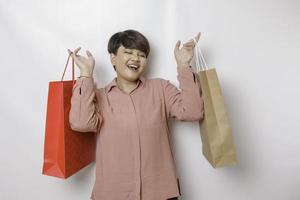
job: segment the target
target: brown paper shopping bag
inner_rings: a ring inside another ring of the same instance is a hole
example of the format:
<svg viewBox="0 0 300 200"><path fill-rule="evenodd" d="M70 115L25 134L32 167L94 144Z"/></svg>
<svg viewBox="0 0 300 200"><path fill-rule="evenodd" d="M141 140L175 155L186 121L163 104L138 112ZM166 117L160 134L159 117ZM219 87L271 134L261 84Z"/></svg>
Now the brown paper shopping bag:
<svg viewBox="0 0 300 200"><path fill-rule="evenodd" d="M202 95L204 102L204 120L199 121L200 131L202 143L202 152L211 165L215 168L237 164L236 150L232 134L231 124L230 123L221 89L221 88L215 68L208 69L200 48L196 42L195 51L195 62L200 83Z"/></svg>
<svg viewBox="0 0 300 200"><path fill-rule="evenodd" d="M71 99L73 87L75 83L74 76L74 60L72 60L72 80L66 81L62 81L70 58L70 55L69 55L61 81L50 81L49 86L47 108L46 121L44 145L44 159L42 171L42 174L65 179L74 174L95 160L96 135L92 132L88 133L83 133L72 130L69 123L69 113L71 106Z"/></svg>

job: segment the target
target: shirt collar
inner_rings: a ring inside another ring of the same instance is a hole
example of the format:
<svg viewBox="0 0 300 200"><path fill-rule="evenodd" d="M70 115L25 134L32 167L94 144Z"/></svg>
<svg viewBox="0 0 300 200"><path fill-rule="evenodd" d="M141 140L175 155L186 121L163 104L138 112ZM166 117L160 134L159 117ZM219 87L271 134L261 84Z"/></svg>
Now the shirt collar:
<svg viewBox="0 0 300 200"><path fill-rule="evenodd" d="M115 77L105 88L107 93L111 91L112 88L116 86L117 88L117 83L116 81L117 77ZM146 80L146 76L145 78L142 74L139 78L138 88L140 83L142 87L143 86L144 86Z"/></svg>

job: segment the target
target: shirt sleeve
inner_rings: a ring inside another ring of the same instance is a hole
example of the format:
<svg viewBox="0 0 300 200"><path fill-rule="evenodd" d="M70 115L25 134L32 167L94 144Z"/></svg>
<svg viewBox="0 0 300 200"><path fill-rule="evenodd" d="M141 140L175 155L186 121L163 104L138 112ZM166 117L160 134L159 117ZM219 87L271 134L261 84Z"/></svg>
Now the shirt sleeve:
<svg viewBox="0 0 300 200"><path fill-rule="evenodd" d="M167 80L162 81L164 93L165 103L166 101L166 107L168 118L171 117L181 121L198 121L202 119L204 115L204 109L203 100L201 96L201 89L200 84L197 78L197 74L194 74L191 67L185 67L181 68L176 68L178 73L177 78L179 82L179 87L181 91Z"/></svg>
<svg viewBox="0 0 300 200"><path fill-rule="evenodd" d="M97 101L98 101L97 96L95 91L96 89L94 86L94 81L92 77L82 77L77 79L73 87L73 91L71 99L71 107L69 115L69 122L72 130L83 132L98 132L102 121L102 118L100 114L99 107Z"/></svg>

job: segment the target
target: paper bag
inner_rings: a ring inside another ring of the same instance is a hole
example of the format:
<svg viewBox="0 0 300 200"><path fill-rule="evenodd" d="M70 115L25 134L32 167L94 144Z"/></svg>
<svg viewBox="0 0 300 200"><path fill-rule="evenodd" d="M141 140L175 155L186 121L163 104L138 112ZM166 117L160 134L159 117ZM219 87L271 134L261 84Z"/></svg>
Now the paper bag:
<svg viewBox="0 0 300 200"><path fill-rule="evenodd" d="M61 178L65 179L74 174L95 160L96 134L92 132L88 133L77 132L72 130L69 123L69 113L71 105L71 99L73 87L75 83L74 76L74 59L72 63L72 81L63 81L63 77L65 73L70 57L69 55L61 81L53 81L49 83L48 99L47 106L46 122L44 144L44 158L42 174Z"/></svg>
<svg viewBox="0 0 300 200"><path fill-rule="evenodd" d="M231 124L228 115L227 110L222 93L220 83L215 68L211 69L208 69L200 48L196 42L195 53L195 58L198 77L198 81L200 81L200 89L204 103L204 119L199 121L200 131L202 143L202 152L211 165L215 168L227 166L237 164L236 150L232 133Z"/></svg>

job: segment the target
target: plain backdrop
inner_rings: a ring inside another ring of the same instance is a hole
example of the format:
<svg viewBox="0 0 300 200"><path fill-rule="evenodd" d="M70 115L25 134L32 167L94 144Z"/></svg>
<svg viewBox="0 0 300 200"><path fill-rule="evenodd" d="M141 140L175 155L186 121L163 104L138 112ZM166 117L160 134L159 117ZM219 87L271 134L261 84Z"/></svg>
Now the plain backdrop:
<svg viewBox="0 0 300 200"><path fill-rule="evenodd" d="M60 80L67 57L67 50L82 46L81 54L85 55L85 50L91 50L96 60L94 75L98 87L102 87L109 83L115 76L107 51L107 41L113 33L129 29L136 29L148 37L151 47L148 68L146 72L147 78L158 77L170 80L174 85L179 86L173 49L177 40L185 42L201 31L202 35L199 43L209 66L216 67L233 129L233 133L237 149L239 162L238 166L219 169L213 169L203 156L198 123L173 121L171 125L173 148L182 191L181 200L300 200L300 135L300 103L300 63L299 59L300 47L300 2L296 0L231 0L227 1L215 0L156 0L148 1L136 0L118 1L112 0L84 1L68 0L20 1L12 0L6 1L0 0L0 65L1 69L0 88L0 119L1 127L0 150L0 200L69 200L88 200L94 183L95 163L90 165L66 180L42 175L46 109L49 81ZM66 79L71 79L71 67L66 73ZM79 69L75 68L77 77Z"/></svg>

